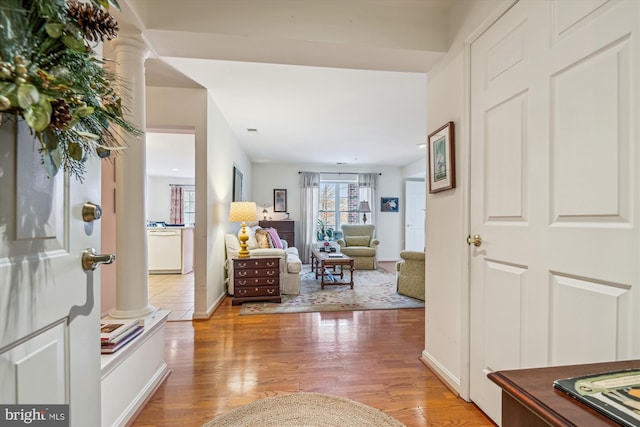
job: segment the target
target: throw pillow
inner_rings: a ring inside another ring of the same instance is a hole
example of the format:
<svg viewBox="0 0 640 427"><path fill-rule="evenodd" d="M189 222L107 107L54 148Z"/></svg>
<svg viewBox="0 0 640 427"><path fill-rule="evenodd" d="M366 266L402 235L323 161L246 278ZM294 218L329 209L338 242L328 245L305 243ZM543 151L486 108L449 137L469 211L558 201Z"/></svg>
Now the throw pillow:
<svg viewBox="0 0 640 427"><path fill-rule="evenodd" d="M345 236L345 241L348 247L349 246L369 246L370 241L370 237L368 236Z"/></svg>
<svg viewBox="0 0 640 427"><path fill-rule="evenodd" d="M273 247L276 248L282 249L283 245L279 237L277 230L273 228L269 228L267 229L270 235L272 243L273 243Z"/></svg>
<svg viewBox="0 0 640 427"><path fill-rule="evenodd" d="M255 236L258 243L258 247L261 248L272 248L271 243L269 235L269 232L265 229L259 229L261 230L256 230Z"/></svg>

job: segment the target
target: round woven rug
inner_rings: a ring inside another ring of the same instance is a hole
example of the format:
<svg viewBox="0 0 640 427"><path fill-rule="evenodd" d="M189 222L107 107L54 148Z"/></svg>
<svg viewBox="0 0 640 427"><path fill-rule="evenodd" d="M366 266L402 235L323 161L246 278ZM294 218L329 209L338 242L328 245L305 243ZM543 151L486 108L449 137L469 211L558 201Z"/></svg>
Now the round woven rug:
<svg viewBox="0 0 640 427"><path fill-rule="evenodd" d="M272 397L259 400L235 409L212 420L203 425L203 427L251 427L259 426L264 427L272 426L339 427L386 427L407 427L390 416L377 409L349 399L318 393L310 393L302 392L293 394Z"/></svg>

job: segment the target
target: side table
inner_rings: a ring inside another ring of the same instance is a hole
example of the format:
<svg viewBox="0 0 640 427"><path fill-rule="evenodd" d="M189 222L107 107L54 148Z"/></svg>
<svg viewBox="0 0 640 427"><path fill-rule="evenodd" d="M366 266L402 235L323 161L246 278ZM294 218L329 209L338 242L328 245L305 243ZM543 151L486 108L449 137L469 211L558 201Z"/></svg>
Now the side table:
<svg viewBox="0 0 640 427"><path fill-rule="evenodd" d="M232 305L237 305L249 301L270 301L280 303L281 299L279 277L280 279L280 258L233 258L234 268L234 294L232 300Z"/></svg>

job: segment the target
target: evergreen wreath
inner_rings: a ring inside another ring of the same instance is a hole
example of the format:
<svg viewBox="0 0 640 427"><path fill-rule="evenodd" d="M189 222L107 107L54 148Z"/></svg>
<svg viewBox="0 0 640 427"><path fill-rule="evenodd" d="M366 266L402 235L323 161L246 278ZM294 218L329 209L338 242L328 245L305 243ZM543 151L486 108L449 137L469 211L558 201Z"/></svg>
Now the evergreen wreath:
<svg viewBox="0 0 640 427"><path fill-rule="evenodd" d="M89 156L104 158L124 148L121 136L123 132L139 137L143 132L124 119L121 92L124 86L115 74L105 69L106 59L97 57L94 49L98 43L117 37L118 24L109 12L109 5L119 8L116 0L90 0L84 3L73 0L1 0L0 5L0 122L11 116L25 121L39 141L42 162L49 177L53 177L62 169L82 181L85 170L84 163Z"/></svg>

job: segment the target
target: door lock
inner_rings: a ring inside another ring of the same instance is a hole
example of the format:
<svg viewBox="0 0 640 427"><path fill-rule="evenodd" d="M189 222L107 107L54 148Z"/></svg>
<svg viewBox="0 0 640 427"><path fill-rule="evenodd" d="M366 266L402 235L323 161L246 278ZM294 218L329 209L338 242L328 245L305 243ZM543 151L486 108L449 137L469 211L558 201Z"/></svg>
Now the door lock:
<svg viewBox="0 0 640 427"><path fill-rule="evenodd" d="M100 219L102 215L102 209L100 205L89 202L87 202L83 205L82 212L82 217L85 222L91 222Z"/></svg>
<svg viewBox="0 0 640 427"><path fill-rule="evenodd" d="M467 238L467 244L470 245L472 244L477 247L480 247L482 243L482 239L480 235L476 234L472 237L470 234Z"/></svg>
<svg viewBox="0 0 640 427"><path fill-rule="evenodd" d="M96 250L92 248L88 248L83 251L82 260L82 267L84 271L93 271L101 264L110 264L114 262L116 257L115 254L97 254Z"/></svg>

